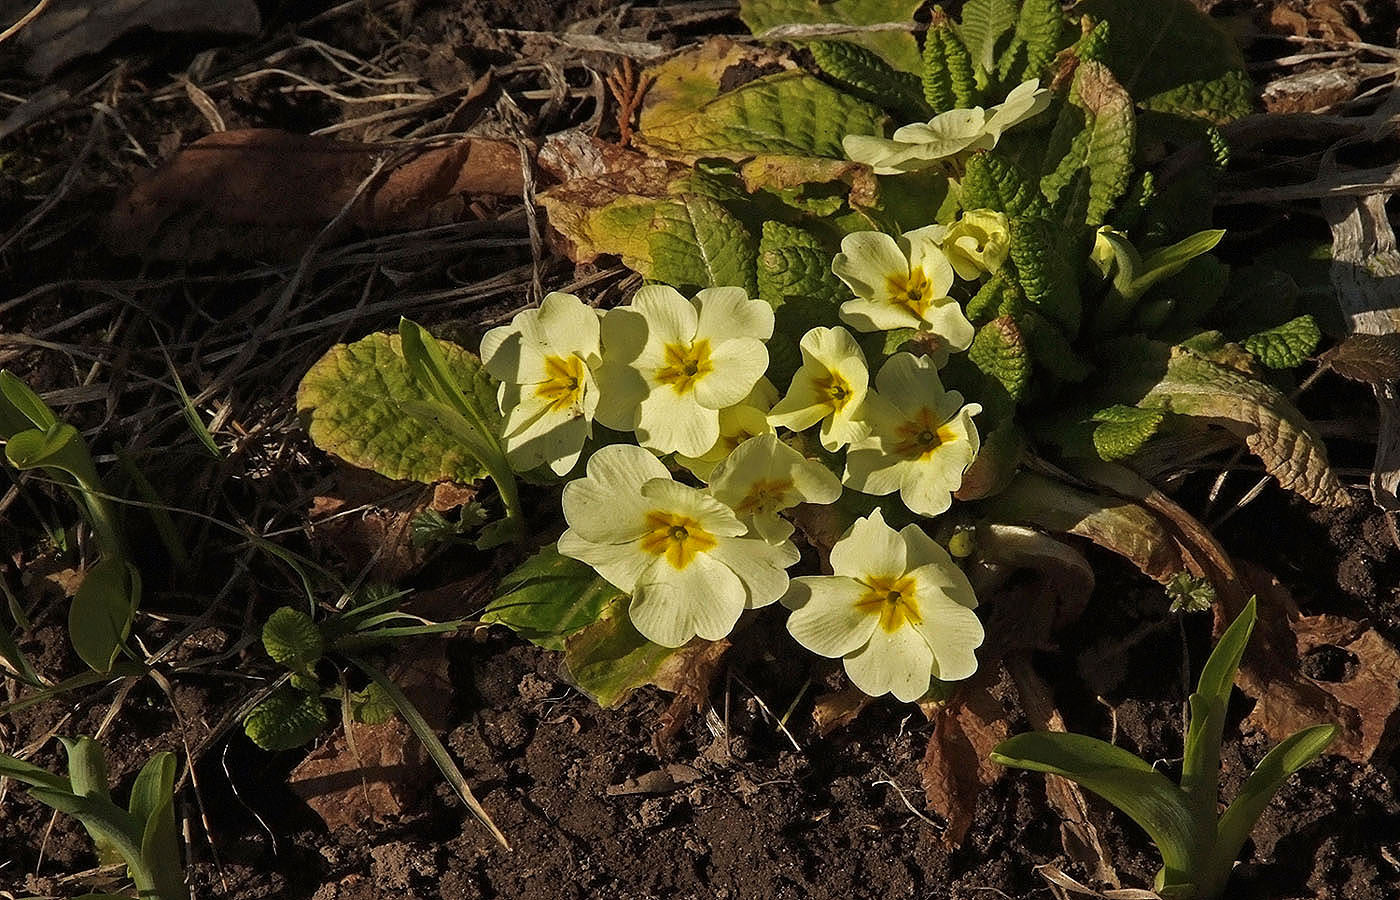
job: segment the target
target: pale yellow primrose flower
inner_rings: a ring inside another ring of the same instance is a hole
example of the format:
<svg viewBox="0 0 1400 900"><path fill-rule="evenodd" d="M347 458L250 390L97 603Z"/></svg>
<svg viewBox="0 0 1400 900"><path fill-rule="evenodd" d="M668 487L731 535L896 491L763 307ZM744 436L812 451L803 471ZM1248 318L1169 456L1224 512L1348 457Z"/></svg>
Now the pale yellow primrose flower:
<svg viewBox="0 0 1400 900"><path fill-rule="evenodd" d="M599 314L572 294L555 292L546 296L538 309L528 309L516 315L509 325L488 330L481 343L481 357L486 370L500 381L497 400L504 416L504 439L508 462L522 472L547 463L558 475L571 471L588 436L600 396L594 375L601 363Z"/></svg>
<svg viewBox="0 0 1400 900"><path fill-rule="evenodd" d="M715 467L730 455L735 448L748 439L761 434L772 434L774 430L767 418L768 413L779 398L777 390L767 378L762 378L742 402L719 411L719 437L709 451L698 457L676 456L675 460L703 481L709 481Z"/></svg>
<svg viewBox="0 0 1400 900"><path fill-rule="evenodd" d="M990 208L965 211L958 221L949 226L936 226L935 237L957 275L964 280L973 281L1000 268L1009 253L1010 239L1007 216Z"/></svg>
<svg viewBox="0 0 1400 900"><path fill-rule="evenodd" d="M821 463L808 459L796 450L780 441L775 434L763 434L749 439L737 447L727 459L716 467L710 486L711 494L732 509L749 528L749 532L772 544L779 544L787 540L794 531L794 525L779 517L778 513L801 503L828 504L835 502L842 490L839 479Z"/></svg>
<svg viewBox="0 0 1400 900"><path fill-rule="evenodd" d="M558 552L590 564L605 580L631 595L628 615L636 629L649 640L667 647L679 647L696 636L716 641L729 633L744 609L770 605L784 593L789 583L786 568L800 557L791 543L776 546L756 538L742 537L747 529L727 506L700 490L675 482L658 459L645 449L629 445L607 445L589 457L585 477L564 485L562 503L568 528L558 540Z"/></svg>
<svg viewBox="0 0 1400 900"><path fill-rule="evenodd" d="M786 627L801 645L825 657L841 658L850 681L872 697L892 692L902 702L916 701L929 690L933 678L951 682L969 677L978 668L974 651L984 640L984 629L973 611L978 603L969 581L945 550L912 523L898 532L888 526L878 509L867 518L858 519L847 536L838 541L829 554L834 575L794 578L782 604L793 610Z"/></svg>
<svg viewBox="0 0 1400 900"><path fill-rule="evenodd" d="M966 152L991 149L996 146L1004 132L1044 111L1052 100L1051 91L1040 89L1038 80L1029 80L1012 90L1003 103L986 110L980 107L945 111L927 122L908 124L896 130L890 139L850 134L843 139L843 149L851 160L871 166L877 175L892 175L921 170L933 166L940 160Z"/></svg>
<svg viewBox="0 0 1400 900"><path fill-rule="evenodd" d="M877 375L877 391L868 405L872 434L847 451L845 484L866 494L885 495L897 491L908 509L923 516L935 516L947 510L967 468L979 451L979 437L971 418L982 410L977 403L964 404L960 392L944 390L932 360L898 352L888 360Z"/></svg>
<svg viewBox="0 0 1400 900"><path fill-rule="evenodd" d="M971 344L975 331L956 300L947 295L954 281L954 269L938 243L947 229L936 224L905 233L898 240L881 232L857 232L846 236L832 264L832 271L856 294L856 299L844 302L839 309L842 321L862 332L913 328L938 335L954 350L964 350Z"/></svg>
<svg viewBox="0 0 1400 900"><path fill-rule="evenodd" d="M768 367L768 354L763 342L772 336L774 318L769 304L751 299L737 286L701 290L692 302L667 285L649 285L639 289L628 306L609 310L602 323L604 362L599 374L603 395L596 415L599 422L614 430L635 431L641 445L661 453L674 452L697 458L711 449L720 436L720 410L737 404L749 394Z"/></svg>
<svg viewBox="0 0 1400 900"><path fill-rule="evenodd" d="M773 425L799 432L821 421L820 439L823 446L832 451L869 435L869 428L863 418L869 375L865 357L852 335L843 328L816 327L806 332L799 344L803 360L801 367L794 375L787 393L769 413L768 420Z"/></svg>

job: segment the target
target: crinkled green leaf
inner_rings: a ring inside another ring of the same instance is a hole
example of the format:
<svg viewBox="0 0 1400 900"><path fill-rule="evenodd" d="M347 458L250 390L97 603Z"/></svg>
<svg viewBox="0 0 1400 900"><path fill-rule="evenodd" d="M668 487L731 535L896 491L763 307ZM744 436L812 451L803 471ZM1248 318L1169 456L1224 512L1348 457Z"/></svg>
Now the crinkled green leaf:
<svg viewBox="0 0 1400 900"><path fill-rule="evenodd" d="M310 416L309 433L318 447L358 466L391 478L433 483L441 481L472 482L485 474L480 464L444 429L427 424L407 411L407 404L430 402L427 391L411 380L398 334L374 333L352 344L335 345L308 372L297 389L297 411ZM459 382L473 392L500 428L494 388L474 355L448 342L440 344Z"/></svg>
<svg viewBox="0 0 1400 900"><path fill-rule="evenodd" d="M961 202L964 209L994 209L1011 216L1043 216L1049 214L1049 207L1038 185L1022 167L1003 158L996 151L975 154L968 159L961 186L962 190Z"/></svg>
<svg viewBox="0 0 1400 900"><path fill-rule="evenodd" d="M1243 346L1266 367L1273 369L1291 368L1301 364L1314 352L1321 338L1321 331L1311 315L1303 315L1276 327L1255 333L1242 341Z"/></svg>
<svg viewBox="0 0 1400 900"><path fill-rule="evenodd" d="M383 724L391 719L396 711L396 706L382 686L375 682L370 682L363 690L350 693L348 699L351 720L357 723L371 725Z"/></svg>
<svg viewBox="0 0 1400 900"><path fill-rule="evenodd" d="M716 59L714 46L707 44L689 53L683 53L647 71L655 77L646 94L633 144L657 155L688 161L710 156L740 159L761 154L778 154L846 159L841 140L847 134L882 135L886 115L878 106L847 93L802 70L790 69L766 75L723 92L720 80L698 81L697 72L723 72L723 62L732 58L734 66L752 65L743 54L731 52Z"/></svg>
<svg viewBox="0 0 1400 900"><path fill-rule="evenodd" d="M667 648L649 641L634 628L625 612L631 598L623 597L608 605L603 618L565 639L562 674L586 695L605 708L617 705L633 690L650 683L667 660L683 648Z"/></svg>
<svg viewBox="0 0 1400 900"><path fill-rule="evenodd" d="M911 22L915 13L923 4L922 0L740 0L740 18L753 34L761 36L767 29L790 24L840 24L863 25ZM908 72L917 72L919 64L918 46L911 33L902 31L880 32L844 34L841 39L852 41L877 53L894 68Z"/></svg>
<svg viewBox="0 0 1400 900"><path fill-rule="evenodd" d="M250 712L244 720L244 733L260 748L271 751L292 749L304 745L323 731L329 720L323 701L318 695L283 685Z"/></svg>
<svg viewBox="0 0 1400 900"><path fill-rule="evenodd" d="M1016 0L968 0L961 11L961 21L958 31L971 56L979 88L986 90L995 74L998 56L1006 47L1011 38L1017 19L1018 10Z"/></svg>
<svg viewBox="0 0 1400 900"><path fill-rule="evenodd" d="M895 69L874 51L847 40L813 41L808 48L819 68L851 94L892 111L902 120L909 121L928 118L932 113L924 101L919 78L910 72Z"/></svg>
<svg viewBox="0 0 1400 900"><path fill-rule="evenodd" d="M1218 364L1184 348L1176 348L1161 381L1149 391L1139 405L1148 408L1161 408L1223 426L1241 438L1282 486L1319 505L1346 506L1352 501L1330 466L1322 439L1292 404L1274 388L1231 367Z"/></svg>
<svg viewBox="0 0 1400 900"><path fill-rule="evenodd" d="M1157 431L1165 419L1165 414L1159 410L1151 410L1119 405L1100 410L1091 420L1097 423L1092 432L1093 445L1100 458L1110 461L1126 458L1137 452Z"/></svg>
<svg viewBox="0 0 1400 900"><path fill-rule="evenodd" d="M1001 384L1013 401L1019 401L1025 394L1030 382L1031 370L1031 360L1020 331L1012 317L1002 315L979 328L968 351L969 358L977 368Z"/></svg>
<svg viewBox="0 0 1400 900"><path fill-rule="evenodd" d="M1032 79L1038 79L1044 84L1048 82L1049 68L1057 53L1068 44L1069 32L1068 23L1058 0L1022 0L1016 23L1012 44L998 62L998 75L1007 84L1017 84Z"/></svg>
<svg viewBox="0 0 1400 900"><path fill-rule="evenodd" d="M1081 61L1075 71L1067 102L1063 103L1049 139L1042 167L1041 189L1046 197L1060 208L1073 211L1074 221L1068 224L1100 225L1126 190L1132 176L1136 137L1132 100L1105 65L1091 61ZM1073 197L1061 199L1061 191L1074 190Z"/></svg>
<svg viewBox="0 0 1400 900"><path fill-rule="evenodd" d="M650 271L642 273L650 278L670 285L702 288L724 286L740 286L752 295L755 291L753 242L747 230L724 206L709 198L697 195L684 195L675 202L657 204L647 238L651 261Z"/></svg>
<svg viewBox="0 0 1400 900"><path fill-rule="evenodd" d="M1023 216L1009 218L1010 254L1022 290L1028 300L1060 325L1068 336L1073 336L1078 332L1082 312L1077 270L1073 261L1073 232L1056 225L1046 218Z"/></svg>
<svg viewBox="0 0 1400 900"><path fill-rule="evenodd" d="M1076 11L1108 23L1112 32L1106 55L1107 63L1134 99L1141 107L1223 123L1250 113L1253 86L1245 70L1243 56L1233 39L1188 0L1088 0L1076 6Z"/></svg>
<svg viewBox="0 0 1400 900"><path fill-rule="evenodd" d="M276 663L295 671L301 671L315 664L324 653L324 640L321 632L310 616L300 610L284 606L274 611L265 622L262 631L262 639L265 650Z"/></svg>
<svg viewBox="0 0 1400 900"><path fill-rule="evenodd" d="M810 231L775 221L766 221L762 227L762 237L759 244L757 274L758 296L776 309L789 302L809 302L829 305L831 320L835 321L836 313L835 304L852 297L850 292L832 272L831 265L835 253Z"/></svg>
<svg viewBox="0 0 1400 900"><path fill-rule="evenodd" d="M1014 269L1010 266L1003 266L979 286L978 290L966 305L965 313L973 324L983 324L1001 313L1002 309L1015 309L1018 298L1020 304L1024 305L1026 301L1018 283Z"/></svg>
<svg viewBox="0 0 1400 900"><path fill-rule="evenodd" d="M607 605L619 599L623 594L604 580L587 564L561 554L551 544L534 555L504 578L481 618L486 623L505 625L536 645L555 650L564 649L567 637L596 622Z"/></svg>
<svg viewBox="0 0 1400 900"><path fill-rule="evenodd" d="M978 500L994 495L1007 486L1015 476L1026 449L1025 434L1010 418L988 431L982 431L986 426L985 422L978 422L981 442L977 456L965 472L960 486L954 496L961 501Z"/></svg>
<svg viewBox="0 0 1400 900"><path fill-rule="evenodd" d="M922 58L922 86L924 99L934 114L960 108L972 108L978 95L971 54L953 24L945 15L937 11L926 35Z"/></svg>

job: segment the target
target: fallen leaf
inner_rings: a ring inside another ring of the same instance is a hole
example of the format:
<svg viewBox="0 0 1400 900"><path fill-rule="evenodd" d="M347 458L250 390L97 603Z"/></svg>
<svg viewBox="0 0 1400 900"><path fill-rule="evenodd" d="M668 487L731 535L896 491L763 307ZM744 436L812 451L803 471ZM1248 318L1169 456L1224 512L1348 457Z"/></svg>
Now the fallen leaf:
<svg viewBox="0 0 1400 900"><path fill-rule="evenodd" d="M662 717L660 727L653 737L653 745L660 755L664 755L675 736L692 714L705 709L717 667L731 644L726 638L715 642L697 641L665 659L651 678L653 684L676 695Z"/></svg>
<svg viewBox="0 0 1400 900"><path fill-rule="evenodd" d="M311 539L319 545L330 549L345 562L350 571L359 572L368 568L367 576L372 581L395 584L423 564L427 553L412 544L412 520L430 505L427 489L405 491L405 486L367 470L343 465L338 470L328 493L314 497L309 514Z"/></svg>
<svg viewBox="0 0 1400 900"><path fill-rule="evenodd" d="M629 778L619 784L608 786L605 790L606 796L624 796L640 794L660 794L669 793L698 780L702 777L699 771L688 765L673 763L663 768L651 771L634 778Z"/></svg>
<svg viewBox="0 0 1400 900"><path fill-rule="evenodd" d="M283 258L297 255L318 232L340 215L380 158L395 148L294 134L274 129L248 129L211 134L189 145L127 193L109 214L103 236L113 253L171 260L203 260L222 254L238 256L267 255ZM372 231L390 231L454 219L464 208L464 197L480 194L519 196L524 184L519 148L511 142L466 137L451 146L403 152L403 159L388 164L342 222Z"/></svg>
<svg viewBox="0 0 1400 900"><path fill-rule="evenodd" d="M61 67L83 56L100 51L123 35L141 29L170 33L256 36L261 30L260 14L254 0L108 0L98 3L87 0L53 0L15 36L18 43L30 51L25 67L32 74L46 79ZM34 6L34 0L0 0L0 21L15 23Z"/></svg>
<svg viewBox="0 0 1400 900"><path fill-rule="evenodd" d="M984 665L952 701L931 711L934 727L920 769L927 805L948 823L941 839L953 848L960 845L972 823L976 800L982 789L996 781L1004 770L989 760L992 749L1009 735L1003 703L992 692L990 669Z"/></svg>
<svg viewBox="0 0 1400 900"><path fill-rule="evenodd" d="M1342 729L1327 751L1362 764L1379 755L1384 756L1395 745L1400 718L1400 653L1371 627L1347 618L1328 614L1302 616L1287 589L1271 575L1257 567L1241 566L1244 578L1258 598L1258 622L1235 683L1257 702L1246 723L1279 742L1308 725L1335 723ZM1302 661L1315 649L1334 646L1356 658L1355 672L1342 681L1320 681L1305 675Z"/></svg>
<svg viewBox="0 0 1400 900"><path fill-rule="evenodd" d="M854 686L848 686L838 691L822 694L815 699L812 714L814 726L818 735L823 737L854 721L863 710L871 703L873 698Z"/></svg>

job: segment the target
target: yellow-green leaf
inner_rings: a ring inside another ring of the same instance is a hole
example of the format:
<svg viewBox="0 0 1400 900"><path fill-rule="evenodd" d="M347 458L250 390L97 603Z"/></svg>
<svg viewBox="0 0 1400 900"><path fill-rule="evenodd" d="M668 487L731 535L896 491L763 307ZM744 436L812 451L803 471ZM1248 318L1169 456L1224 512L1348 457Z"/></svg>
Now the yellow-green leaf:
<svg viewBox="0 0 1400 900"><path fill-rule="evenodd" d="M921 0L804 0L740 0L740 17L753 33L760 36L770 28L793 24L840 24L863 25L912 22L914 14L924 4ZM919 50L912 33L903 31L875 31L838 36L843 40L849 40L874 51L893 67L906 72L917 72L919 68Z"/></svg>
<svg viewBox="0 0 1400 900"><path fill-rule="evenodd" d="M553 544L526 560L503 580L481 618L481 622L505 625L536 645L554 650L564 649L566 638L597 621L607 605L622 597L622 593L604 580L588 565L560 554Z"/></svg>
<svg viewBox="0 0 1400 900"><path fill-rule="evenodd" d="M431 402L431 396L411 379L398 334L374 333L352 344L335 345L308 371L297 391L297 410L309 418L309 433L316 445L354 465L374 471L389 478L433 483L441 481L472 482L486 473L471 454L444 429L429 425L407 411L406 404ZM446 341L440 343L448 364L466 390L476 395L498 429L499 423L493 387L475 355Z"/></svg>

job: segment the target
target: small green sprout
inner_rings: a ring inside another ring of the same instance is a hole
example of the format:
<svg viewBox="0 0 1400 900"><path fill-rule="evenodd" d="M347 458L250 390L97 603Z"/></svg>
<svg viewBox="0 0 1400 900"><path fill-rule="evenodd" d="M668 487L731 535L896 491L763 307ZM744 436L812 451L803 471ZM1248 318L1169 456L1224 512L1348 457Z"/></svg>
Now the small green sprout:
<svg viewBox="0 0 1400 900"><path fill-rule="evenodd" d="M1164 861L1154 881L1154 890L1167 900L1212 900L1223 895L1235 860L1258 819L1285 780L1303 766L1317 758L1336 736L1337 725L1317 725L1298 731L1270 751L1250 775L1224 813L1217 817L1220 747L1226 710L1235 674L1256 620L1256 604L1253 598L1225 632L1203 668L1196 692L1190 695L1181 784L1177 786L1142 759L1114 745L1084 735L1038 732L1016 735L994 748L990 759L1003 765L1062 776L1100 795L1138 823L1154 841Z"/></svg>
<svg viewBox="0 0 1400 900"><path fill-rule="evenodd" d="M116 856L124 862L141 900L187 900L189 895L185 886L173 805L176 759L171 752L153 754L137 775L126 810L116 805L110 798L104 754L100 743L82 736L76 740L62 739L68 758L68 777L56 775L11 756L0 754L0 777L8 777L30 786L30 795L43 804L78 818L93 839L100 857Z"/></svg>

